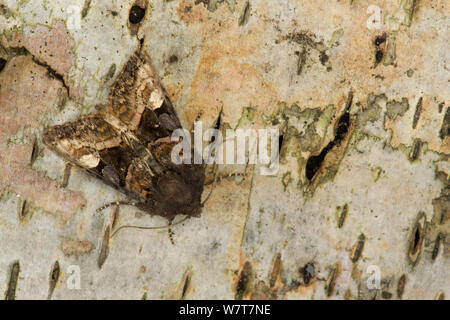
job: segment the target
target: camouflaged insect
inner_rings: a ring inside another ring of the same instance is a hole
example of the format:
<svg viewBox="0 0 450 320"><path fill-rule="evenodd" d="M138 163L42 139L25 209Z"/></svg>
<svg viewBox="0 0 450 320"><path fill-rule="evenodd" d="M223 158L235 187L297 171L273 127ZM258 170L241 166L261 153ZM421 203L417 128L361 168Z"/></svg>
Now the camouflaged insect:
<svg viewBox="0 0 450 320"><path fill-rule="evenodd" d="M203 165L185 164L175 165L171 160L171 152L176 143L171 141L171 135L174 130L182 128L174 109L154 70L147 54L140 51L133 54L120 73L111 89L108 102L98 113L80 117L76 121L52 127L44 132L43 143L59 156L81 168L122 192L135 201L138 208L152 215L160 215L172 221L176 215L198 216L201 211L201 198L205 177Z"/></svg>

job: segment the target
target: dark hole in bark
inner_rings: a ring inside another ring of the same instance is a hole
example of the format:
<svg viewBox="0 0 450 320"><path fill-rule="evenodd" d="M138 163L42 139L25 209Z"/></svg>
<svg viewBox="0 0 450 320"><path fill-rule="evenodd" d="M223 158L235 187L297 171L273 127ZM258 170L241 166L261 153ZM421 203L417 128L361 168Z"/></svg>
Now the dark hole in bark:
<svg viewBox="0 0 450 320"><path fill-rule="evenodd" d="M438 234L437 238L436 238L434 247L432 253L432 257L431 255L433 262L436 259L439 252L441 239L442 235L440 234Z"/></svg>
<svg viewBox="0 0 450 320"><path fill-rule="evenodd" d="M307 285L310 283L311 279L315 277L315 268L313 263L311 262L309 262L300 270L304 281L304 284Z"/></svg>
<svg viewBox="0 0 450 320"><path fill-rule="evenodd" d="M38 148L38 143L36 138L33 142L32 148L32 152L30 158L30 164L32 165L36 159L38 155L39 151Z"/></svg>
<svg viewBox="0 0 450 320"><path fill-rule="evenodd" d="M321 51L320 54L320 60L322 65L324 65L328 62L329 58L325 51Z"/></svg>
<svg viewBox="0 0 450 320"><path fill-rule="evenodd" d="M412 253L414 254L416 253L418 249L418 245L420 241L421 237L421 228L420 224L418 224L415 231L414 236L414 240L412 249Z"/></svg>
<svg viewBox="0 0 450 320"><path fill-rule="evenodd" d="M222 114L222 110L221 110L218 117L216 121L215 129L220 130L221 124Z"/></svg>
<svg viewBox="0 0 450 320"><path fill-rule="evenodd" d="M0 58L0 72L4 70L3 69L5 68L7 61L8 60L6 60L2 58Z"/></svg>
<svg viewBox="0 0 450 320"><path fill-rule="evenodd" d="M279 135L279 152L280 154L283 145L284 139L284 135Z"/></svg>
<svg viewBox="0 0 450 320"><path fill-rule="evenodd" d="M130 11L129 18L130 23L135 24L137 24L141 22L145 15L146 10L136 5L132 7Z"/></svg>
<svg viewBox="0 0 450 320"><path fill-rule="evenodd" d="M222 112L222 110L221 110L215 124L214 129L219 130L220 130L221 126ZM212 136L210 142L212 143L216 141L216 140L215 136Z"/></svg>
<svg viewBox="0 0 450 320"><path fill-rule="evenodd" d="M328 152L335 146L340 144L344 139L348 133L350 125L350 118L349 109L352 103L353 96L351 92L346 105L345 111L338 121L335 133L335 139L328 144L321 152L320 155L312 156L308 159L305 170L305 173L308 180L312 180L315 175L320 168Z"/></svg>
<svg viewBox="0 0 450 320"><path fill-rule="evenodd" d="M446 137L450 136L450 108L447 108L442 124L439 134L439 136L442 140Z"/></svg>
<svg viewBox="0 0 450 320"><path fill-rule="evenodd" d="M182 292L182 299L184 299L184 297L185 297L190 284L190 277L188 274L185 279L185 280Z"/></svg>
<svg viewBox="0 0 450 320"><path fill-rule="evenodd" d="M312 179L321 166L324 160L326 155L331 148L330 145L334 144L331 141L330 144L322 150L322 151L319 155L310 157L307 162L306 167L306 176L308 180L312 180Z"/></svg>
<svg viewBox="0 0 450 320"><path fill-rule="evenodd" d="M21 220L24 219L27 213L28 204L27 200L24 200L22 204L22 205L21 209L19 213L19 217Z"/></svg>
<svg viewBox="0 0 450 320"><path fill-rule="evenodd" d="M10 270L9 282L8 283L5 295L5 300L15 300L16 291L17 285L18 279L19 281L20 265L18 260L11 265Z"/></svg>
<svg viewBox="0 0 450 320"><path fill-rule="evenodd" d="M381 62L383 58L384 54L382 50L377 50L376 53L375 57L376 61L377 64Z"/></svg>
<svg viewBox="0 0 450 320"><path fill-rule="evenodd" d="M401 299L403 295L405 286L406 284L406 275L404 274L399 278L397 288L397 295L399 299Z"/></svg>
<svg viewBox="0 0 450 320"><path fill-rule="evenodd" d="M347 110L344 114L340 119L338 123L338 126L336 130L335 141L334 139L334 144L338 144L344 139L348 132L350 124L350 115Z"/></svg>
<svg viewBox="0 0 450 320"><path fill-rule="evenodd" d="M60 263L56 262L53 268L51 275L51 281L53 282L57 282L58 278L59 278L60 270L59 264Z"/></svg>
<svg viewBox="0 0 450 320"><path fill-rule="evenodd" d="M248 283L249 282L252 271L252 267L250 263L248 261L244 264L243 268L240 273L238 278L238 282L236 286L236 291L235 298L236 300L240 300L242 299L244 294L247 289Z"/></svg>
<svg viewBox="0 0 450 320"><path fill-rule="evenodd" d="M171 55L169 59L169 62L170 64L177 63L179 59L178 58L176 55Z"/></svg>
<svg viewBox="0 0 450 320"><path fill-rule="evenodd" d="M374 41L375 46L378 46L386 41L386 34L382 34L384 35L377 36Z"/></svg>

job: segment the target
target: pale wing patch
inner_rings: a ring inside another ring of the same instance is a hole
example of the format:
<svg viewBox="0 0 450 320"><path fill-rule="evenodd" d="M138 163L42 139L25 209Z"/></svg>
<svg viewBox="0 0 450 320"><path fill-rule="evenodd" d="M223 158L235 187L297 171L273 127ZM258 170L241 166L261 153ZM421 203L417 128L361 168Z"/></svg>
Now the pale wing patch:
<svg viewBox="0 0 450 320"><path fill-rule="evenodd" d="M144 101L143 100L144 104L148 102L148 103L153 110L155 110L159 108L163 105L164 101L164 95L161 89L153 79L149 78L138 88L138 96L144 96L146 95L142 93L147 90L151 92L150 96L148 101Z"/></svg>
<svg viewBox="0 0 450 320"><path fill-rule="evenodd" d="M76 163L85 168L89 169L97 167L100 161L100 158L91 153L80 155L79 154L81 150L81 153L86 152L86 150L82 150L83 146L75 140L67 139L59 140L55 146L58 153L68 156L70 158L74 159Z"/></svg>
<svg viewBox="0 0 450 320"><path fill-rule="evenodd" d="M88 154L80 157L78 161L80 165L88 169L91 169L97 167L100 161L100 158L99 158L93 154Z"/></svg>
<svg viewBox="0 0 450 320"><path fill-rule="evenodd" d="M165 99L163 92L160 87L159 81L157 81L152 69L148 65L144 64L142 69L139 72L140 77L144 79L147 78L143 83L138 89L139 94L145 90L150 90L151 92L148 102L153 110L160 108L163 104Z"/></svg>
<svg viewBox="0 0 450 320"><path fill-rule="evenodd" d="M122 140L119 136L110 138L104 141L99 142L91 143L87 141L82 141L75 139L63 139L58 142L58 149L66 153L72 150L77 150L82 148L87 147L93 148L99 151L102 150L119 146Z"/></svg>
<svg viewBox="0 0 450 320"><path fill-rule="evenodd" d="M119 146L122 140L121 139L119 136L115 136L105 141L96 143L94 148L98 150L102 150L111 148Z"/></svg>
<svg viewBox="0 0 450 320"><path fill-rule="evenodd" d="M160 108L163 105L164 99L162 92L156 88L155 89L151 94L149 101L150 104L153 110Z"/></svg>

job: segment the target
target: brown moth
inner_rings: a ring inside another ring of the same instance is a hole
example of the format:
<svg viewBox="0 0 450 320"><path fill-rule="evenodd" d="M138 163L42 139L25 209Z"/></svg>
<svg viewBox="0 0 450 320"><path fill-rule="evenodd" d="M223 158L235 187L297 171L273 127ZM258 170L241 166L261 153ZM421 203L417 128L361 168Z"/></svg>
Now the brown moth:
<svg viewBox="0 0 450 320"><path fill-rule="evenodd" d="M139 51L131 56L112 86L107 104L97 113L80 117L75 121L52 127L44 131L43 142L48 148L67 161L81 168L122 192L135 201L134 205L152 215L160 215L172 221L176 215L199 216L201 209L201 197L205 178L204 165L186 164L174 164L171 160L172 150L176 143L171 141L173 131L182 127L168 96L152 66L150 58L146 53Z"/></svg>

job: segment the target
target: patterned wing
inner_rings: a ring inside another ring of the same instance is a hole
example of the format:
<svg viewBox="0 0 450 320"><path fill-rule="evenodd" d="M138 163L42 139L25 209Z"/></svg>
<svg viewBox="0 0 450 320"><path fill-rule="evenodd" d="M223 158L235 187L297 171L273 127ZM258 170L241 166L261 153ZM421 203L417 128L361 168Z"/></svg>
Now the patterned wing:
<svg viewBox="0 0 450 320"><path fill-rule="evenodd" d="M106 120L114 126L118 126L120 130L131 130L137 136L139 140L148 143L153 142L161 138L168 137L176 129L181 127L180 122L170 101L166 92L163 88L157 75L154 71L150 59L146 53L138 52L132 55L117 78L111 90L106 111L107 116Z"/></svg>
<svg viewBox="0 0 450 320"><path fill-rule="evenodd" d="M46 146L58 155L73 164L83 169L97 177L136 200L144 201L147 194L151 193L151 182L152 178L148 170L141 168L134 158L132 149L115 128L105 121L103 114L92 114L94 115L84 116L73 122L67 123L50 128L43 134L43 141ZM135 184L133 176L140 175L141 184Z"/></svg>

